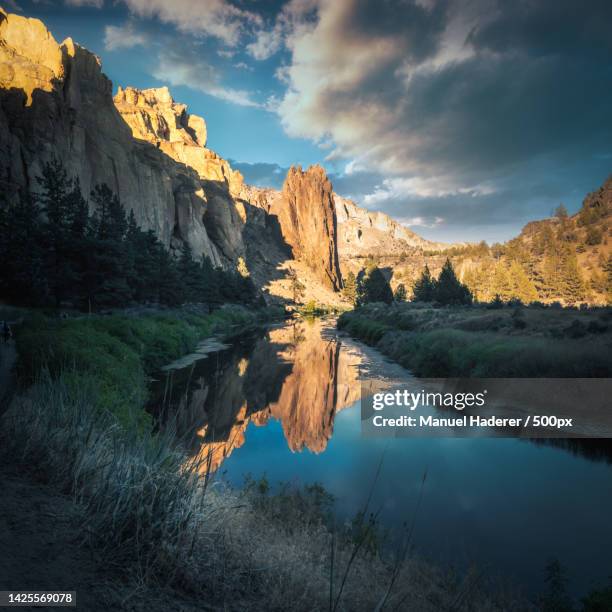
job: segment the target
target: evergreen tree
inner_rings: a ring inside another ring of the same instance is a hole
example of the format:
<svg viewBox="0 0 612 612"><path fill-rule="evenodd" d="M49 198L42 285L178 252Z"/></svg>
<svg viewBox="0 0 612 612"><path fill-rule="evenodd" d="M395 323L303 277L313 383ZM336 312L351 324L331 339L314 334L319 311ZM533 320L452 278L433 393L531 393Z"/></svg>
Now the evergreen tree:
<svg viewBox="0 0 612 612"><path fill-rule="evenodd" d="M436 284L431 275L428 265L426 264L420 278L416 282L413 287L413 301L422 302L432 302L435 298Z"/></svg>
<svg viewBox="0 0 612 612"><path fill-rule="evenodd" d="M562 296L565 302L570 305L574 305L584 301L586 298L586 288L579 269L575 253L571 252L566 255L564 260L562 286Z"/></svg>
<svg viewBox="0 0 612 612"><path fill-rule="evenodd" d="M0 202L0 282L0 295L12 302L34 305L44 302L48 292L45 271L45 256L41 241L41 232L40 211L36 201L28 194L20 194L19 198L12 206L5 200Z"/></svg>
<svg viewBox="0 0 612 612"><path fill-rule="evenodd" d="M568 213L567 209L563 203L560 203L556 208L554 212L554 216L560 220L564 220L568 218Z"/></svg>
<svg viewBox="0 0 612 612"><path fill-rule="evenodd" d="M78 187L68 176L66 171L59 160L55 159L43 166L42 175L37 177L41 190L39 197L41 209L46 218L41 227L41 236L43 247L49 255L45 259L45 271L50 292L57 306L64 300L70 298L80 280L79 265L74 256L74 246L72 230L77 226L77 220L82 212L81 202L77 194Z"/></svg>
<svg viewBox="0 0 612 612"><path fill-rule="evenodd" d="M344 296L351 304L355 304L357 295L357 287L355 274L350 270L344 282L344 286L342 292Z"/></svg>
<svg viewBox="0 0 612 612"><path fill-rule="evenodd" d="M393 295L394 299L394 301L399 302L405 302L407 299L407 292L404 284L400 283L396 288Z"/></svg>
<svg viewBox="0 0 612 612"><path fill-rule="evenodd" d="M525 304L527 304L538 300L538 295L537 290L522 266L517 261L513 261L510 265L508 273L511 287L511 297L518 299Z"/></svg>
<svg viewBox="0 0 612 612"><path fill-rule="evenodd" d="M133 253L126 242L126 235L129 226L125 211L120 201L106 184L95 186L91 193L95 209L89 225L89 240L92 248L88 256L87 275L87 302L99 306L119 306L128 304L134 293L128 284L128 280L134 273L127 264L132 263L129 256Z"/></svg>
<svg viewBox="0 0 612 612"><path fill-rule="evenodd" d="M465 304L471 304L472 300L472 296L467 286L461 283L456 275L449 258L447 258L436 284L435 291L435 299L442 304L452 305Z"/></svg>
<svg viewBox="0 0 612 612"><path fill-rule="evenodd" d="M389 304L393 303L393 294L389 283L380 269L374 264L372 264L360 273L357 280L357 304L360 306L367 303L378 302L383 302Z"/></svg>
<svg viewBox="0 0 612 612"><path fill-rule="evenodd" d="M178 279L180 282L177 300L184 302L198 302L203 300L204 294L204 285L200 265L194 260L192 250L188 242L184 241L182 245L180 255L175 265Z"/></svg>
<svg viewBox="0 0 612 612"><path fill-rule="evenodd" d="M305 287L299 280L295 271L291 270L288 275L290 283L290 289L293 303L296 304L302 301L304 295Z"/></svg>

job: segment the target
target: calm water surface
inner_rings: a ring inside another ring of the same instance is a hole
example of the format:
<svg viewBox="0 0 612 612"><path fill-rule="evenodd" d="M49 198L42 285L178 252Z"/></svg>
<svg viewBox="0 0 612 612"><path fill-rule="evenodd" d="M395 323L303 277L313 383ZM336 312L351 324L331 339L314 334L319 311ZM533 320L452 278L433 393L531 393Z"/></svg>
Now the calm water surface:
<svg viewBox="0 0 612 612"><path fill-rule="evenodd" d="M242 485L245 475L265 476L272 485L288 481L300 484L319 482L335 496L340 516L352 516L362 507L383 452L383 468L376 485L372 508L382 507L381 520L388 527L412 521L424 472L428 471L413 541L418 552L436 562L461 568L474 564L493 575L506 576L532 594L542 590L544 565L555 557L568 569L571 591L577 595L604 584L612 571L612 453L606 443L565 448L512 439L361 439L359 406L360 376L388 381L404 380L411 374L374 351L336 333L333 321L319 320L278 325L259 337L245 338L192 364L167 372L154 385L153 409L172 415L194 454L207 459L211 469L234 485Z"/></svg>

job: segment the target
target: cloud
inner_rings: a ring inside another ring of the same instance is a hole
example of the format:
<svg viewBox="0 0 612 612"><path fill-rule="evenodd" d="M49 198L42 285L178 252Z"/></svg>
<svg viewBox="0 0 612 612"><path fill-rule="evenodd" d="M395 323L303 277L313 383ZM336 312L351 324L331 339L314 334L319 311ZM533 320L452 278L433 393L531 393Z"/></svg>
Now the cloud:
<svg viewBox="0 0 612 612"><path fill-rule="evenodd" d="M93 7L98 9L102 8L104 4L104 0L65 0L65 4L69 6L80 7Z"/></svg>
<svg viewBox="0 0 612 612"><path fill-rule="evenodd" d="M226 86L222 84L220 76L216 68L200 56L197 49L192 47L166 45L158 57L158 61L152 73L155 78L165 83L175 86L185 86L225 101L242 106L264 108L264 105L252 99L250 92Z"/></svg>
<svg viewBox="0 0 612 612"><path fill-rule="evenodd" d="M136 31L132 22L119 26L114 26L110 25L105 27L104 43L106 51L112 51L131 48L138 46L146 46L149 42L149 36L143 32Z"/></svg>
<svg viewBox="0 0 612 612"><path fill-rule="evenodd" d="M233 168L240 171L244 177L246 182L253 185L261 187L268 187L276 189L281 189L288 170L289 169L274 163L259 162L255 163L240 162L230 159L229 161Z"/></svg>
<svg viewBox="0 0 612 612"><path fill-rule="evenodd" d="M258 14L244 9L225 0L122 0L133 14L139 17L148 18L157 18L163 23L172 24L180 31L196 35L215 37L229 46L234 46L239 42L242 31L261 25L261 18Z"/></svg>
<svg viewBox="0 0 612 612"><path fill-rule="evenodd" d="M612 4L599 0L581 6L570 0L555 2L511 3L483 0L382 3L374 0L318 1L315 18L296 23L283 40L292 60L281 72L289 84L277 111L287 134L317 141L331 139L335 145L328 160L351 160L353 171L375 170L389 177L401 177L416 195L432 198L484 196L483 185L490 190L510 176L518 180L542 159L561 169L586 156L609 152L612 139L610 68L612 43L605 26L612 18Z"/></svg>
<svg viewBox="0 0 612 612"><path fill-rule="evenodd" d="M283 46L289 44L288 39L296 33L311 23L318 7L318 0L289 0L277 15L272 25L264 24L255 31L254 40L246 46L247 53L257 60L263 61L268 59L278 52Z"/></svg>

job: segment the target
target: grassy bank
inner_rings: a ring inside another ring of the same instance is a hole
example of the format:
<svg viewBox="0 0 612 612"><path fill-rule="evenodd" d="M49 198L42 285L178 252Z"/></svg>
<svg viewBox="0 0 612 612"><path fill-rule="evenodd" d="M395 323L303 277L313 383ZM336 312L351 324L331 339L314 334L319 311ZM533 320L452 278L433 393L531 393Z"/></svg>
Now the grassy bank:
<svg viewBox="0 0 612 612"><path fill-rule="evenodd" d="M124 425L134 422L140 429L149 422L149 416L142 408L147 396L147 377L161 366L194 349L198 341L213 334L229 334L277 316L278 312L263 309L250 311L240 306L221 308L211 314L195 314L181 310L136 315L118 314L64 319L31 313L18 328L16 335L19 375L23 388L30 385L46 370L52 379L62 377L63 384L75 393L88 388L94 409L114 413Z"/></svg>
<svg viewBox="0 0 612 612"><path fill-rule="evenodd" d="M610 356L612 348L612 317L609 309L593 309L585 311L544 308L513 308L489 309L477 307L435 308L422 305L405 303L392 305L370 304L339 316L338 327L353 336L373 346L419 376L426 377L607 377L612 375Z"/></svg>

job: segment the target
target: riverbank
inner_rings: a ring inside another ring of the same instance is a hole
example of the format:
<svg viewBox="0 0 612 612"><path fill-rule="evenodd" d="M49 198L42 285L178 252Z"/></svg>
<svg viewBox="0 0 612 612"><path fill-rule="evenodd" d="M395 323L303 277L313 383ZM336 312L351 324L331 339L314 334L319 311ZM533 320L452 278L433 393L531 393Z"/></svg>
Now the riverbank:
<svg viewBox="0 0 612 612"><path fill-rule="evenodd" d="M30 387L44 371L53 379L60 378L67 389L80 393L87 389L95 410L112 412L124 426L134 425L139 429L151 426L150 417L143 408L147 398L149 376L167 363L193 350L199 341L212 335L230 338L256 325L279 318L283 314L277 309L248 310L240 306L227 306L208 314L199 314L186 309L87 316L68 318L49 317L36 312L27 314L23 323L16 331L15 340L18 356L18 378L23 389Z"/></svg>
<svg viewBox="0 0 612 612"><path fill-rule="evenodd" d="M463 307L437 308L417 303L391 304L371 304L342 314L338 320L338 328L374 347L420 377L608 377L612 375L610 356L612 341L612 309L567 310L552 308L527 307L491 309L483 307Z"/></svg>
<svg viewBox="0 0 612 612"><path fill-rule="evenodd" d="M6 519L14 525L10 547L51 547L53 551L79 543L79 549L93 555L93 571L111 589L99 597L113 609L144 609L162 609L159 603L162 592L166 609L191 609L348 610L373 609L386 599L385 608L493 610L526 609L510 596L490 595L481 580L469 574L459 579L406 553L395 560L371 545L374 526L367 512L349 528L330 525L325 493L316 487L294 492L270 493L262 482L236 492L206 477L201 464L188 458L175 444L170 434L154 434L146 423L134 419L126 394L135 402L142 391L128 389L129 377L121 369L146 376L147 367L168 361L171 351L190 344L186 326L174 322L128 321L111 317L98 320L59 321L55 330L24 326L17 339L28 360L24 374L38 372L31 387L15 400L2 419L0 430L0 459L5 466L19 466L19 476L64 501L52 501L59 517L71 516L51 542L44 533L45 521L38 528L35 515L21 528L13 516ZM23 586L29 586L43 566L30 563L30 578L22 574ZM51 349L56 361L46 372L43 357ZM88 572L79 588L88 589L91 583ZM42 350L42 338L54 341ZM12 570L15 585L20 578L18 570Z"/></svg>

